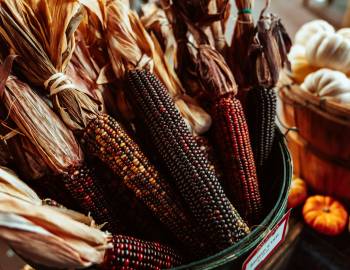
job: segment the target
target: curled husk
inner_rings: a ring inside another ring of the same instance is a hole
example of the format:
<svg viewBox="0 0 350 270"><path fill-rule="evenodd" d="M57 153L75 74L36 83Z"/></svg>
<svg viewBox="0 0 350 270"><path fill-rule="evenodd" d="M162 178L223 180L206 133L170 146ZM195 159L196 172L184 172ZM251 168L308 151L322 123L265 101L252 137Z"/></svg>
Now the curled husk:
<svg viewBox="0 0 350 270"><path fill-rule="evenodd" d="M211 48L207 45L201 45L198 50L197 65L197 71L199 75L199 79L204 87L209 93L212 97L219 97L229 93L231 93L234 97L237 93L237 86L234 78L231 71L226 63L224 59L219 52Z"/></svg>
<svg viewBox="0 0 350 270"><path fill-rule="evenodd" d="M94 224L92 219L76 212L60 208L44 205L37 195L11 171L0 166L0 238L11 246L18 254L36 264L56 268L77 268L88 267L94 264L99 264L103 262L105 251L109 247L108 243L109 235L97 229L90 226Z"/></svg>
<svg viewBox="0 0 350 270"><path fill-rule="evenodd" d="M264 9L257 24L256 31L256 35L254 39L254 46L251 46L249 58L250 64L250 69L249 73L252 78L252 86L259 87L271 88L275 86L279 79L280 73L285 66L290 70L290 64L288 58L288 54L291 48L291 40L279 18L272 14L263 15Z"/></svg>

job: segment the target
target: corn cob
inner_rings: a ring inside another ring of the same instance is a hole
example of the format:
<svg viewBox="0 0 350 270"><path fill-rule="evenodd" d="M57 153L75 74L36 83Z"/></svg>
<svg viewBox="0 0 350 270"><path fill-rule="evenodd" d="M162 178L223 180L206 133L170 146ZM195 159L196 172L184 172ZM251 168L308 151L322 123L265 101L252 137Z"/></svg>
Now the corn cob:
<svg viewBox="0 0 350 270"><path fill-rule="evenodd" d="M260 194L253 153L251 147L248 129L243 109L239 100L235 97L237 93L237 85L233 76L223 57L218 52L207 45L203 44L199 48L197 63L197 73L204 87L210 96L211 100L212 117L214 121L214 133L216 136L216 142L219 146L221 161L224 168L224 185L233 204L247 221L251 224L259 223L262 212L262 202Z"/></svg>
<svg viewBox="0 0 350 270"><path fill-rule="evenodd" d="M254 155L255 161L259 174L265 163L269 157L272 147L274 139L275 129L275 119L276 115L277 99L275 91L273 88L265 88L259 87L248 92L247 101L248 119L249 129L251 136L251 142Z"/></svg>
<svg viewBox="0 0 350 270"><path fill-rule="evenodd" d="M173 234L176 238L184 244L193 252L199 253L198 247L202 246L202 242L196 239L197 233L191 223L186 211L179 203L174 192L169 185L159 174L155 167L149 161L134 141L128 136L120 125L111 117L107 115L99 115L96 119L91 121L88 125L83 136L83 140L90 152L97 156L116 174L121 178L123 182L151 211Z"/></svg>
<svg viewBox="0 0 350 270"><path fill-rule="evenodd" d="M60 186L71 195L76 204L80 205L86 213L91 213L99 224L108 223L107 228L112 232L120 232L120 227L113 215L113 211L104 197L98 182L84 164L84 158L82 151L73 134L43 100L28 85L21 81L15 76L9 75L9 71L7 71L6 84L3 94L3 101L5 106L9 112L10 117L22 133L27 137L34 149L32 152L26 153L30 155L37 154L45 165L52 171L54 175L59 176L54 180L61 180L64 184ZM5 70L11 70L13 58L9 57L5 61L3 68Z"/></svg>
<svg viewBox="0 0 350 270"><path fill-rule="evenodd" d="M231 96L219 98L213 105L213 111L212 116L215 121L216 136L217 136L216 142L218 143L224 167L226 188L233 204L244 217L252 224L257 224L262 213L262 206L256 172L253 154L250 143L248 128L245 118L243 109L239 100Z"/></svg>
<svg viewBox="0 0 350 270"><path fill-rule="evenodd" d="M165 243L169 243L169 240L174 242L174 238L170 239L171 235L162 223L152 215L151 211L137 198L133 192L126 187L122 181L115 181L117 176L116 177L112 171L99 160L93 160L96 166L96 172L99 179L104 179L104 189L107 193L104 195L109 196L113 208L118 210L118 216L121 217L127 229L123 234L130 235L146 240L157 241L161 241Z"/></svg>
<svg viewBox="0 0 350 270"><path fill-rule="evenodd" d="M102 268L107 270L116 269L124 270L139 269L152 269L157 270L164 269L168 269L181 264L183 259L171 248L155 242L150 242L144 241L131 237L117 235L112 237L113 248L107 251L104 264Z"/></svg>
<svg viewBox="0 0 350 270"><path fill-rule="evenodd" d="M62 179L64 184L65 189L70 193L72 197L84 211L91 214L98 224L105 224L103 228L111 232L119 232L124 231L123 227L116 217L113 215L113 211L111 211L111 207L107 201L104 197L103 189L96 180L95 176L89 168L85 165L78 166L73 166L68 169L68 173L63 175Z"/></svg>
<svg viewBox="0 0 350 270"><path fill-rule="evenodd" d="M213 247L212 252L216 252L215 248L220 249L227 247L243 237L248 233L249 229L227 199L219 182L212 170L210 168L207 160L195 141L178 111L164 86L154 74L144 70L133 70L128 72L128 84L129 88L128 93L145 123L153 140L154 145L161 157L181 194L188 205L191 212L194 216L200 228L210 240Z"/></svg>
<svg viewBox="0 0 350 270"><path fill-rule="evenodd" d="M222 172L219 162L215 154L215 150L211 144L208 138L203 135L194 136L194 138L197 144L203 152L205 156L209 163L210 169L212 169L217 177L221 179L223 175Z"/></svg>

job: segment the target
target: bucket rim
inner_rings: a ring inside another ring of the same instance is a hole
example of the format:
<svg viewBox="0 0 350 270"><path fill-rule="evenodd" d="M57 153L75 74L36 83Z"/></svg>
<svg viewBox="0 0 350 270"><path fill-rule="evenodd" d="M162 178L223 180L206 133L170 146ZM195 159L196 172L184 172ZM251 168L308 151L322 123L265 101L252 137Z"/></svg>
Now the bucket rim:
<svg viewBox="0 0 350 270"><path fill-rule="evenodd" d="M282 182L281 191L274 206L264 219L259 226L258 226L248 235L233 245L213 255L207 257L187 264L172 268L170 270L175 270L194 269L198 270L203 269L207 270L216 268L244 255L247 253L260 242L277 223L284 213L287 205L287 198L292 175L292 162L290 154L283 135L278 131L276 138L278 137L278 147L282 157L283 171L283 179L287 180ZM263 230L262 228L267 228Z"/></svg>

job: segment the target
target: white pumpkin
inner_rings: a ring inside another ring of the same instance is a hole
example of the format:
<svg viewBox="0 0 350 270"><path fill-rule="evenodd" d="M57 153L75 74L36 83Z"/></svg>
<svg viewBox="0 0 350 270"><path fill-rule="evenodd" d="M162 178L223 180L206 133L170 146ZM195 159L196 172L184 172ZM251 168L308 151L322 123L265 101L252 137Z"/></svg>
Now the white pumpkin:
<svg viewBox="0 0 350 270"><path fill-rule="evenodd" d="M341 29L337 31L337 35L338 34L344 37L345 38L350 39L350 28L341 28Z"/></svg>
<svg viewBox="0 0 350 270"><path fill-rule="evenodd" d="M311 38L306 47L306 58L311 65L318 67L322 67L329 68L341 71L345 73L350 73L350 40L339 34L335 33L320 32L316 34Z"/></svg>
<svg viewBox="0 0 350 270"><path fill-rule="evenodd" d="M296 34L295 38L294 43L297 44L305 46L313 35L317 33L322 32L334 33L335 31L334 27L327 22L323 20L315 20L305 24L300 28Z"/></svg>
<svg viewBox="0 0 350 270"><path fill-rule="evenodd" d="M302 83L307 75L317 70L318 69L310 65L305 56L305 48L301 45L293 45L288 56L288 58L291 64L291 75L296 82L300 84L301 83Z"/></svg>
<svg viewBox="0 0 350 270"><path fill-rule="evenodd" d="M301 86L301 90L307 91L316 95L322 98L335 101L341 103L346 104L346 103L350 104L350 79L347 78L345 74L341 72L328 69L321 69L317 71L308 75Z"/></svg>

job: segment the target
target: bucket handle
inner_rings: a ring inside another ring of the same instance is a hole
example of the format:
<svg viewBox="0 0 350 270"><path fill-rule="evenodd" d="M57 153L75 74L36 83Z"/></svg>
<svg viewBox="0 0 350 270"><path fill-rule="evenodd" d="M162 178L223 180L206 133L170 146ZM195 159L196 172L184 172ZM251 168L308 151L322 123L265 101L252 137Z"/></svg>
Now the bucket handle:
<svg viewBox="0 0 350 270"><path fill-rule="evenodd" d="M277 113L276 117L279 124L285 129L286 129L285 133L283 133L283 136L286 137L290 131L298 132L299 130L296 126L288 127L280 118L278 114Z"/></svg>

